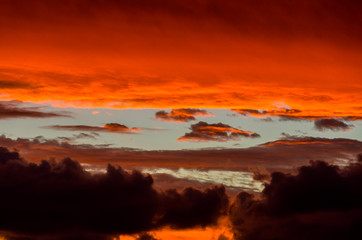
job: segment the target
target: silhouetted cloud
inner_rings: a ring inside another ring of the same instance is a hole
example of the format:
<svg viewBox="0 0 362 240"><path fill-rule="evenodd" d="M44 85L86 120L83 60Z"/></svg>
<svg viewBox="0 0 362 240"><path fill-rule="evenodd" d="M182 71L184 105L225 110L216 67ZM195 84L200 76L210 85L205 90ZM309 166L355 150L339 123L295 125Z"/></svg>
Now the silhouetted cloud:
<svg viewBox="0 0 362 240"><path fill-rule="evenodd" d="M121 124L115 123L108 123L101 127L85 125L55 125L42 127L44 128L57 130L78 131L101 132L122 133L133 133L141 131L143 131L143 129L137 128L129 128L126 126Z"/></svg>
<svg viewBox="0 0 362 240"><path fill-rule="evenodd" d="M163 121L182 122L187 122L196 120L195 116L199 116L206 117L213 116L215 115L205 110L186 108L184 109L174 109L169 113L165 111L159 111L155 113L155 118Z"/></svg>
<svg viewBox="0 0 362 240"><path fill-rule="evenodd" d="M320 161L311 161L309 166L300 167L296 176L279 172L272 173L272 181L266 185L261 197L256 198L251 194L244 192L239 193L230 209L230 218L235 234L235 239L247 240L256 239L289 239L302 240L309 239L313 240L326 239L332 240L347 239L362 239L361 225L362 221L362 189L359 185L362 181L362 164L354 163L347 167L342 169L336 166Z"/></svg>
<svg viewBox="0 0 362 240"><path fill-rule="evenodd" d="M42 109L35 107L21 107L21 102L15 101L1 101L0 104L0 119L19 118L39 118L60 117L69 117L71 116L67 113L63 112L45 112L39 111Z"/></svg>
<svg viewBox="0 0 362 240"><path fill-rule="evenodd" d="M9 152L6 148L0 147L0 188L1 192L0 205L1 210L0 221L0 229L8 239L108 239L119 234L133 234L151 230L166 226L179 229L197 227L203 227L216 224L219 217L227 213L228 199L223 186L215 186L202 191L191 188L186 188L181 192L171 189L160 192L153 189L153 178L138 171L127 172L118 166L108 165L106 173L102 174L92 174L84 170L78 162L67 158L59 162L43 160L38 164L28 162L20 157L17 152Z"/></svg>
<svg viewBox="0 0 362 240"><path fill-rule="evenodd" d="M355 126L347 124L342 121L335 119L331 118L333 119L319 119L314 121L315 129L319 130L320 131L330 130L335 131L345 131L350 129L354 127Z"/></svg>
<svg viewBox="0 0 362 240"><path fill-rule="evenodd" d="M191 125L191 132L186 134L178 139L178 141L219 141L223 142L224 141L237 140L241 137L252 137L250 138L260 137L260 135L256 133L248 131L245 131L231 127L231 126L221 123L213 124L209 124L205 122L200 121L199 123Z"/></svg>

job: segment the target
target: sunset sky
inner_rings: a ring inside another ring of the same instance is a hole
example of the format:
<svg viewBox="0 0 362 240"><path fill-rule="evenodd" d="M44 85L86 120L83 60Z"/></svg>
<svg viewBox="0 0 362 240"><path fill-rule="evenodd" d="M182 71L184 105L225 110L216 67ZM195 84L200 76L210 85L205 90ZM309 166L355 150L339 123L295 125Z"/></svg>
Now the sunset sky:
<svg viewBox="0 0 362 240"><path fill-rule="evenodd" d="M314 239L359 239L350 237L362 226L362 194L360 187L362 174L362 0L275 0L0 0L0 193L0 211L5 213L0 219L0 239L10 240L111 239L136 240L221 240Z"/></svg>

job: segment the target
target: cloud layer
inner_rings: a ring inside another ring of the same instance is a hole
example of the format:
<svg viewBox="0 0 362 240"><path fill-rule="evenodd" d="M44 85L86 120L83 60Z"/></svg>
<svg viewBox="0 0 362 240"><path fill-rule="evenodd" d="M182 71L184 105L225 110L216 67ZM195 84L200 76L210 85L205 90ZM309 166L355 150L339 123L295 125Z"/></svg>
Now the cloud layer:
<svg viewBox="0 0 362 240"><path fill-rule="evenodd" d="M313 111L307 109L303 111L298 109L279 108L271 110L249 109L232 109L232 111L237 113L245 117L250 117L261 118L267 120L271 120L271 117L275 117L282 121L300 121L305 120L310 121L315 120L316 125L330 125L337 124L336 121L342 122L342 120L347 121L357 121L362 120L362 115L343 115L343 113L338 113L334 112L333 114L329 115L324 115L329 111L325 110ZM341 123L338 124L341 125Z"/></svg>
<svg viewBox="0 0 362 240"><path fill-rule="evenodd" d="M213 169L236 170L248 171L249 168L255 166L262 166L270 171L277 170L289 171L297 167L308 163L310 159L327 161L340 164L347 164L354 160L354 156L360 152L362 147L362 141L342 138L287 137L273 141L254 147L234 149L213 149L148 151L140 149L119 148L103 145L72 144L68 142L43 138L27 139L24 138L12 139L2 135L0 138L0 145L12 149L17 148L27 160L34 161L39 161L39 159L44 159L55 158L60 160L66 157L70 157L84 163L106 165L110 163L118 164L128 168L136 167L180 168L194 168Z"/></svg>

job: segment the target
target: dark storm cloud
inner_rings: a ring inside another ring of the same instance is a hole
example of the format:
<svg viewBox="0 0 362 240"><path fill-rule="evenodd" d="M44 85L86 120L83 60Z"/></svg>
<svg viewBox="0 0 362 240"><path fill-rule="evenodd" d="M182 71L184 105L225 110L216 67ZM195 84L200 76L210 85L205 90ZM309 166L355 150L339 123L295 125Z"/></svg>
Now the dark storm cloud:
<svg viewBox="0 0 362 240"><path fill-rule="evenodd" d="M160 192L153 189L153 178L138 171L127 172L117 166L108 165L106 173L93 175L83 169L79 163L68 158L59 162L43 160L38 164L28 162L22 159L17 152L10 152L5 148L0 148L0 190L2 195L0 199L0 231L4 231L6 238L15 239L108 239L119 234L132 234L155 229L165 226L179 229L197 227L203 227L216 224L219 217L225 213L228 206L228 198L225 193L225 188L221 186L215 186L202 191L191 188L185 188L181 193L171 189Z"/></svg>
<svg viewBox="0 0 362 240"><path fill-rule="evenodd" d="M61 117L70 117L70 115L66 113L62 112L46 112L40 111L41 109L34 107L23 107L21 106L21 102L15 101L1 101L0 104L0 119L19 118L40 118Z"/></svg>
<svg viewBox="0 0 362 240"><path fill-rule="evenodd" d="M345 131L350 129L354 127L355 126L347 124L342 121L335 119L319 119L314 121L315 129L319 130L320 131L330 130L335 131Z"/></svg>
<svg viewBox="0 0 362 240"><path fill-rule="evenodd" d="M196 120L195 116L204 116L202 117L211 116L215 116L211 113L205 110L195 109L186 108L184 109L174 109L169 113L165 111L159 111L155 113L155 118L163 121L182 122L187 122Z"/></svg>
<svg viewBox="0 0 362 240"><path fill-rule="evenodd" d="M312 161L309 166L300 167L297 176L278 172L271 173L272 181L266 185L261 197L257 198L246 192L239 193L230 209L230 218L235 234L235 240L269 239L288 240L288 239L303 240L308 239L313 240L326 239L333 240L346 239L350 240L362 238L362 234L360 230L362 226L362 189L360 185L362 181L362 163L355 163L343 169L320 161Z"/></svg>
<svg viewBox="0 0 362 240"><path fill-rule="evenodd" d="M178 141L219 141L223 142L224 141L237 140L241 137L249 137L251 138L260 137L260 135L256 133L248 131L244 131L239 129L234 128L228 125L222 123L210 124L201 121L196 124L191 125L191 132L186 134L178 139Z"/></svg>

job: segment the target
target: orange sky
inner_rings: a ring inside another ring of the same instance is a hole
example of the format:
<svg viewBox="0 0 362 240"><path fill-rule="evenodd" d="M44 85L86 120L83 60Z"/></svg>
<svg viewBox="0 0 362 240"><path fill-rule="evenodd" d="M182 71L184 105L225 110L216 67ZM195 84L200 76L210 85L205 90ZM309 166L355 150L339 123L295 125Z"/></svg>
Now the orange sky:
<svg viewBox="0 0 362 240"><path fill-rule="evenodd" d="M155 116L154 120L184 123L196 116L210 117L215 115L206 111L187 114L181 108L210 109L234 109L230 114L245 113L245 109L256 110L243 117L279 117L283 114L309 120L338 117L347 121L362 119L362 27L361 1L350 0L344 1L320 0L292 1L184 0L115 1L57 0L0 0L0 100L14 100L51 105L57 107L131 109L138 108L174 109L174 113L164 113L164 118ZM330 150L327 145L333 145L325 139L296 138L290 136L283 139L265 143L245 150L245 156L254 151L260 156L260 152L267 151L261 162L269 160L269 150L282 155L287 147L299 147L298 154L307 152L303 145L313 145ZM177 240L218 240L221 233L231 240L231 233L222 225L214 228L182 230L160 230L153 233L158 239ZM142 154L138 161L147 166L156 164L156 157L160 167L180 167L178 159L184 159L183 150L178 152L144 152L123 151L125 164L137 164L137 154ZM217 127L208 125L198 129L207 139L222 142L234 139L233 135L251 137L260 135L252 130L226 125ZM42 129L68 130L91 129L96 132L129 133L143 132L142 126L132 128L116 123L88 126L80 124L67 126L53 125ZM72 145L55 142L51 144L40 142L35 138L26 142L31 149L38 148L35 154L25 147L25 153L41 159L44 153L63 154L63 147L73 151ZM81 161L88 158L111 162L121 156L116 148L109 147L106 156L101 148L84 148L83 152L75 147L74 154ZM192 128L182 137L174 138L181 142L203 139ZM11 140L2 135L3 146L16 147L25 139ZM202 162L192 163L183 162L186 167L205 167ZM222 166L225 156L215 159L214 166ZM339 138L339 144L361 145ZM217 136L225 133L227 138L213 138L208 136ZM162 161L169 158L168 154L175 157L171 162ZM122 236L121 240L134 239L130 236ZM288 154L288 158L283 158L283 164L292 158ZM351 148L351 155L356 153L355 148ZM208 162L211 155L205 155ZM99 114L100 109L92 113Z"/></svg>
<svg viewBox="0 0 362 240"><path fill-rule="evenodd" d="M317 5L307 4L294 8L282 2L281 8L247 4L241 5L232 1L227 4L218 3L214 5L199 0L190 5L177 1L163 7L158 0L144 8L126 1L117 7L110 3L97 10L92 4L87 5L89 12L76 8L85 5L81 1L47 4L36 0L33 5L10 10L4 5L0 19L2 23L0 46L0 75L4 85L15 82L19 85L2 89L2 98L26 101L49 102L57 106L133 108L175 108L186 107L270 109L276 102L283 102L291 107L315 114L336 115L340 114L361 115L362 111L359 104L361 100L361 36L349 21L359 20L331 2L330 9L320 10ZM245 13L244 18L230 7ZM318 13L326 17L320 21ZM314 8L318 9L317 14L310 11ZM226 13L230 14L230 19L223 17ZM351 7L346 2L346 10Z"/></svg>

